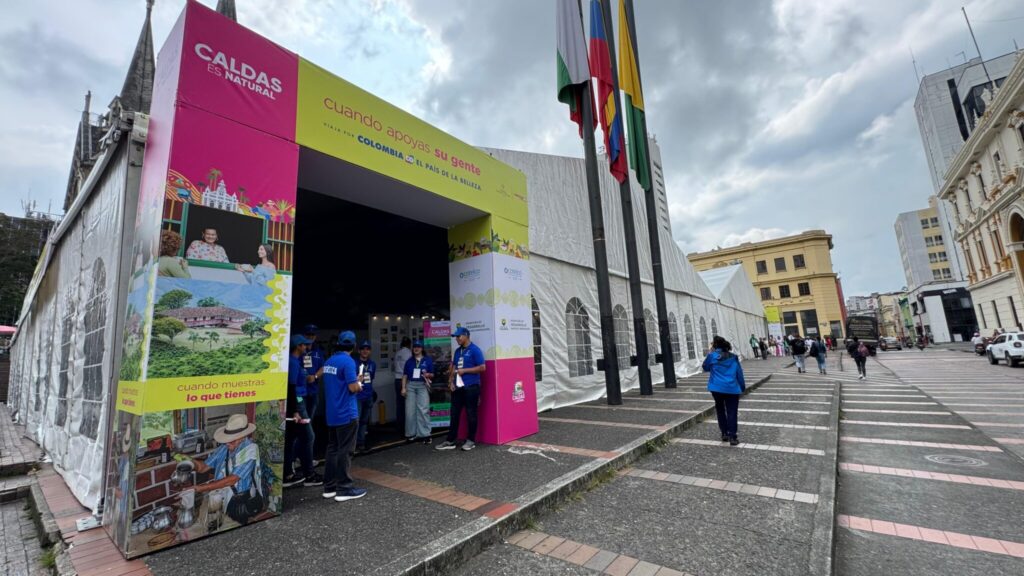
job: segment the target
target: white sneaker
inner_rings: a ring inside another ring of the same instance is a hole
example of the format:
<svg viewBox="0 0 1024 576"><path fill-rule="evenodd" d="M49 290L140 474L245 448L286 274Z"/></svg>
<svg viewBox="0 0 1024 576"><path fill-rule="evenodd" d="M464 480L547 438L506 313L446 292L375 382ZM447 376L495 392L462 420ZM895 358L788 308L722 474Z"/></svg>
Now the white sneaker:
<svg viewBox="0 0 1024 576"><path fill-rule="evenodd" d="M332 499L336 497L338 492L334 491L330 491L332 492L324 492L321 496L325 499Z"/></svg>
<svg viewBox="0 0 1024 576"><path fill-rule="evenodd" d="M861 375L857 378L860 380L864 380L866 378L862 375Z"/></svg>
<svg viewBox="0 0 1024 576"><path fill-rule="evenodd" d="M472 450L475 446L475 443L471 440L467 439L463 444L461 447L462 452L463 451L468 451Z"/></svg>

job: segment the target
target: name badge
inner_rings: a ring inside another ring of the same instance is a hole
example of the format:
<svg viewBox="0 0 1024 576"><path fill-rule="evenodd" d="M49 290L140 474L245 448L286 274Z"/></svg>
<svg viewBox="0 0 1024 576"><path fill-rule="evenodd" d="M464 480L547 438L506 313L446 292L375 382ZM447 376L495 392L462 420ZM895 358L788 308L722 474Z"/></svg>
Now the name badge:
<svg viewBox="0 0 1024 576"><path fill-rule="evenodd" d="M421 379L421 369L417 368L416 367L413 371L413 377L411 377L415 380Z"/></svg>
<svg viewBox="0 0 1024 576"><path fill-rule="evenodd" d="M303 357L303 366L308 369L312 367L312 360L311 356L307 355Z"/></svg>

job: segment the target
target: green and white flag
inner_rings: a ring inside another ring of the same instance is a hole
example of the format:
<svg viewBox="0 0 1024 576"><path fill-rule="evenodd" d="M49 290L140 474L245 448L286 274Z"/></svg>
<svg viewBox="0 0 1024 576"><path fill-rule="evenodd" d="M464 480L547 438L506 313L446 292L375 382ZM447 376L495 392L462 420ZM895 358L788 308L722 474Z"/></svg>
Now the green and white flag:
<svg viewBox="0 0 1024 576"><path fill-rule="evenodd" d="M587 44L584 34L583 23L578 0L557 0L556 5L557 67L558 100L568 105L570 109L570 118L579 125L582 137L582 107L583 87L590 78Z"/></svg>

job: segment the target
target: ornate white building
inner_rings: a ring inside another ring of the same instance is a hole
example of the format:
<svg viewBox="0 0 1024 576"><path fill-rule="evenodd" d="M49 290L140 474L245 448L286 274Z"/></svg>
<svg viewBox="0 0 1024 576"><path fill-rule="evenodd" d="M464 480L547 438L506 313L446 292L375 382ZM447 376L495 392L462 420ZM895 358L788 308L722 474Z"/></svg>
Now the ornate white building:
<svg viewBox="0 0 1024 576"><path fill-rule="evenodd" d="M1021 326L1024 313L1024 187L1024 58L1020 58L993 97L969 138L953 159L938 197L951 204L955 223L955 238L965 254L965 270L980 329L984 332L999 328L1010 330Z"/></svg>

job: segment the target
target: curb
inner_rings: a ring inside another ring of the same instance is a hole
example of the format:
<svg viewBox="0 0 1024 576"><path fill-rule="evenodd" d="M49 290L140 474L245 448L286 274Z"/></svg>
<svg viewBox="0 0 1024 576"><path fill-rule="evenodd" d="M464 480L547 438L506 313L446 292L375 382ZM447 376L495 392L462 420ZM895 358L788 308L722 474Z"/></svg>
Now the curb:
<svg viewBox="0 0 1024 576"><path fill-rule="evenodd" d="M819 499L814 515L808 564L809 574L826 575L833 575L833 564L835 545L835 513L838 472L838 451L842 381L834 380L836 385L833 394L828 435L826 443L825 466L827 467L819 480Z"/></svg>
<svg viewBox="0 0 1024 576"><path fill-rule="evenodd" d="M50 572L62 576L71 576L76 574L66 550L59 527L46 502L45 497L38 483L38 479L33 475L27 484L6 490L0 492L0 502L9 502L24 499L29 508L41 547L45 549L53 549L55 553L56 563Z"/></svg>
<svg viewBox="0 0 1024 576"><path fill-rule="evenodd" d="M517 507L514 511L498 520L481 517L381 567L374 573L401 576L434 576L448 573L481 552L485 548L528 526L535 517L556 508L577 493L585 491L607 480L613 473L655 450L657 445L691 428L716 412L713 404L704 410L669 423L664 430L653 431L625 445L620 455L610 460L594 460L512 501ZM771 374L746 387L746 395L771 379Z"/></svg>

